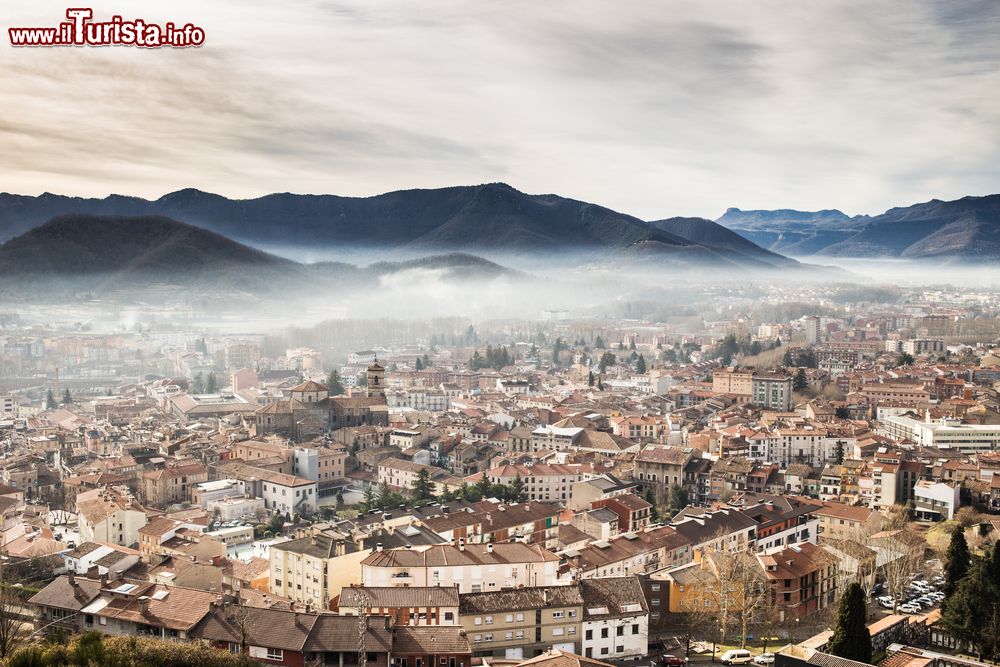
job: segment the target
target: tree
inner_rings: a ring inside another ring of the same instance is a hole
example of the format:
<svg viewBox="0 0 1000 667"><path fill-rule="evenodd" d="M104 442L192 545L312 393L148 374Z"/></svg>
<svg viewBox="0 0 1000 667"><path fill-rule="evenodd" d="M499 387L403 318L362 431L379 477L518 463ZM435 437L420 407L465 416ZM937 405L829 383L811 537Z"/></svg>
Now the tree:
<svg viewBox="0 0 1000 667"><path fill-rule="evenodd" d="M73 402L69 388L65 388L63 393L62 402L63 405L69 405Z"/></svg>
<svg viewBox="0 0 1000 667"><path fill-rule="evenodd" d="M672 515L686 507L689 501L687 490L683 487L676 483L672 483L668 490L668 501L669 513Z"/></svg>
<svg viewBox="0 0 1000 667"><path fill-rule="evenodd" d="M609 351L602 354L599 363L599 373L603 376L605 373L608 366L614 366L617 362L615 355Z"/></svg>
<svg viewBox="0 0 1000 667"><path fill-rule="evenodd" d="M729 551L724 548L716 548L709 552L707 565L712 571L703 589L710 607L714 609L723 641L730 626L734 625L739 632L741 647L745 647L749 628L770 605L770 590L762 568L754 553L747 549Z"/></svg>
<svg viewBox="0 0 1000 667"><path fill-rule="evenodd" d="M0 590L0 658L7 658L25 641L28 635L25 625L20 617L21 611L21 601L11 588L4 581Z"/></svg>
<svg viewBox="0 0 1000 667"><path fill-rule="evenodd" d="M808 380L806 376L804 368L799 368L796 373L793 379L793 390L797 392L805 391L809 386Z"/></svg>
<svg viewBox="0 0 1000 667"><path fill-rule="evenodd" d="M47 391L45 402L45 409L53 409L57 407L57 404L51 389Z"/></svg>
<svg viewBox="0 0 1000 667"><path fill-rule="evenodd" d="M209 373L206 384L206 393L211 394L215 394L218 390L218 384L216 376L214 372Z"/></svg>
<svg viewBox="0 0 1000 667"><path fill-rule="evenodd" d="M328 389L329 395L334 396L345 393L345 387L341 379L339 371L336 369L332 369L326 380L326 385Z"/></svg>
<svg viewBox="0 0 1000 667"><path fill-rule="evenodd" d="M418 501L434 499L434 484L431 479L429 470L425 467L420 469L411 491L413 499Z"/></svg>
<svg viewBox="0 0 1000 667"><path fill-rule="evenodd" d="M525 484L519 472L517 472L511 485L509 494L510 496L510 501L515 502L524 502L526 498Z"/></svg>
<svg viewBox="0 0 1000 667"><path fill-rule="evenodd" d="M647 371L647 367L646 362L643 355L640 354L637 361L636 365L636 369L637 373L641 374L645 374Z"/></svg>
<svg viewBox="0 0 1000 667"><path fill-rule="evenodd" d="M833 634L827 646L827 653L847 659L865 663L871 663L873 648L872 650L871 637L867 625L867 609L864 593L857 582L848 585L842 595L839 605L837 619Z"/></svg>
<svg viewBox="0 0 1000 667"><path fill-rule="evenodd" d="M491 486L490 480L489 480L484 473L478 481L475 486L479 493L481 498L485 498L489 497Z"/></svg>
<svg viewBox="0 0 1000 667"><path fill-rule="evenodd" d="M593 387L595 384L595 376L592 370L588 374L588 386Z"/></svg>
<svg viewBox="0 0 1000 667"><path fill-rule="evenodd" d="M418 357L417 357L415 361L415 370L418 371L423 370L423 363L422 358Z"/></svg>
<svg viewBox="0 0 1000 667"><path fill-rule="evenodd" d="M951 596L956 590L959 584L968 572L970 564L970 554L963 527L959 525L954 528L947 553L944 573L945 579L942 589L946 596Z"/></svg>
<svg viewBox="0 0 1000 667"><path fill-rule="evenodd" d="M594 344L595 349L604 349L606 346L605 342L602 336L598 335L595 339Z"/></svg>
<svg viewBox="0 0 1000 667"><path fill-rule="evenodd" d="M910 353L902 352L898 357L897 362L897 366L909 366L915 363L914 357Z"/></svg>
<svg viewBox="0 0 1000 667"><path fill-rule="evenodd" d="M835 443L834 460L838 465L843 464L845 457L845 441L839 440Z"/></svg>
<svg viewBox="0 0 1000 667"><path fill-rule="evenodd" d="M344 496L342 488L339 488L336 494L336 501L337 509L340 510L344 508L345 502Z"/></svg>
<svg viewBox="0 0 1000 667"><path fill-rule="evenodd" d="M374 488L370 485L364 489L362 505L366 511L369 510L374 509L376 504L376 498Z"/></svg>
<svg viewBox="0 0 1000 667"><path fill-rule="evenodd" d="M203 375L200 371L194 376L191 388L192 393L197 394L201 394L205 393L205 380Z"/></svg>
<svg viewBox="0 0 1000 667"><path fill-rule="evenodd" d="M944 600L940 624L953 638L965 645L974 648L981 658L985 655L993 656L997 650L996 636L997 620L996 589L989 575L989 566L979 558Z"/></svg>

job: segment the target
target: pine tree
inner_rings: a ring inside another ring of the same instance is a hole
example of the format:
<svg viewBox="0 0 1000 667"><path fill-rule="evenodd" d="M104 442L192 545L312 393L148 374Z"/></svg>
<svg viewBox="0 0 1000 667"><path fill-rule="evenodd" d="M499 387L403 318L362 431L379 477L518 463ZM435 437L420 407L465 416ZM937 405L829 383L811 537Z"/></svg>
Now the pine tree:
<svg viewBox="0 0 1000 667"><path fill-rule="evenodd" d="M524 502L526 494L525 491L525 484L518 471L512 483L510 489L510 500L513 502Z"/></svg>
<svg viewBox="0 0 1000 667"><path fill-rule="evenodd" d="M345 389L338 370L336 369L332 369L326 380L326 385L330 396L336 396L344 393Z"/></svg>
<svg viewBox="0 0 1000 667"><path fill-rule="evenodd" d="M45 402L45 409L53 409L58 406L55 399L51 388L47 392Z"/></svg>
<svg viewBox="0 0 1000 667"><path fill-rule="evenodd" d="M807 377L803 368L799 368L796 373L793 380L793 390L799 392L806 390L809 386Z"/></svg>
<svg viewBox="0 0 1000 667"><path fill-rule="evenodd" d="M417 357L415 361L415 371L419 371L423 370L423 362L421 358Z"/></svg>
<svg viewBox="0 0 1000 667"><path fill-rule="evenodd" d="M69 405L73 402L69 388L65 388L63 393L62 402L63 405Z"/></svg>
<svg viewBox="0 0 1000 667"><path fill-rule="evenodd" d="M476 489L479 491L481 498L485 498L489 496L491 484L485 473L476 484Z"/></svg>
<svg viewBox="0 0 1000 667"><path fill-rule="evenodd" d="M204 384L204 377L202 373L198 372L193 379L193 381L191 389L194 394L203 394L205 389Z"/></svg>
<svg viewBox="0 0 1000 667"><path fill-rule="evenodd" d="M636 366L637 373L641 374L645 374L647 371L647 367L646 362L643 355L640 354L637 361Z"/></svg>
<svg viewBox="0 0 1000 667"><path fill-rule="evenodd" d="M856 582L848 585L840 600L836 625L825 652L844 658L864 663L871 663L872 651L871 637L867 625L865 597L860 585Z"/></svg>
<svg viewBox="0 0 1000 667"><path fill-rule="evenodd" d="M943 591L947 597L953 594L961 581L969 571L970 563L970 553L964 533L964 528L959 524L953 530L946 558L945 573L945 581L943 585Z"/></svg>
<svg viewBox="0 0 1000 667"><path fill-rule="evenodd" d="M838 465L843 464L845 457L845 442L839 439L835 444L835 450L834 455L835 461Z"/></svg>
<svg viewBox="0 0 1000 667"><path fill-rule="evenodd" d="M990 578L991 563L987 563L980 559L970 566L968 572L957 584L945 600L942 609L940 624L945 631L961 643L975 648L980 657L986 656L993 657L997 651L998 621L997 590Z"/></svg>
<svg viewBox="0 0 1000 667"><path fill-rule="evenodd" d="M597 349L604 349L606 346L604 339L599 335L595 338L594 347Z"/></svg>
<svg viewBox="0 0 1000 667"><path fill-rule="evenodd" d="M424 368L430 368L431 364L430 363L429 355L425 353L423 356L422 360Z"/></svg>
<svg viewBox="0 0 1000 667"><path fill-rule="evenodd" d="M209 373L206 385L206 392L209 394L213 394L217 392L218 388L217 379L215 373Z"/></svg>
<svg viewBox="0 0 1000 667"><path fill-rule="evenodd" d="M595 376L592 370L588 374L588 386L593 387L595 383Z"/></svg>
<svg viewBox="0 0 1000 667"><path fill-rule="evenodd" d="M434 498L434 484L431 480L428 468L421 468L418 473L415 481L411 490L413 499L417 501L428 500Z"/></svg>

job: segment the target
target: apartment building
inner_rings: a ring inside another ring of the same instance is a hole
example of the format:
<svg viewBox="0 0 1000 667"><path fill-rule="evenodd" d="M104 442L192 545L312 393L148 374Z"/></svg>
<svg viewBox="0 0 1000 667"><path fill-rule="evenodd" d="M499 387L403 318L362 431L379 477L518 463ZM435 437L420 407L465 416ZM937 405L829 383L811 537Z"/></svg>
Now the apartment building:
<svg viewBox="0 0 1000 667"><path fill-rule="evenodd" d="M378 549L360 562L362 579L365 586L458 586L461 593L491 591L528 586L548 586L557 584L559 557L538 545L528 545L516 542L466 545L460 538L459 544L435 545L393 549Z"/></svg>
<svg viewBox="0 0 1000 667"><path fill-rule="evenodd" d="M528 587L502 591L461 594L460 599L460 622L470 640L474 656L519 659L536 656L554 647L575 653L580 652L582 635L583 601L581 585L563 586Z"/></svg>

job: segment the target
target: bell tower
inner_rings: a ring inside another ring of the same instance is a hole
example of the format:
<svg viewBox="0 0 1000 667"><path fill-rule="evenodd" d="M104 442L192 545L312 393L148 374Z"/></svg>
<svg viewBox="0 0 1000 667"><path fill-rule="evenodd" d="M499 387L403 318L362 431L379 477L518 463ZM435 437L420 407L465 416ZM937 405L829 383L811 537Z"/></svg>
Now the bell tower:
<svg viewBox="0 0 1000 667"><path fill-rule="evenodd" d="M367 396L385 398L385 389L384 385L385 379L385 368L379 364L377 359L367 368Z"/></svg>

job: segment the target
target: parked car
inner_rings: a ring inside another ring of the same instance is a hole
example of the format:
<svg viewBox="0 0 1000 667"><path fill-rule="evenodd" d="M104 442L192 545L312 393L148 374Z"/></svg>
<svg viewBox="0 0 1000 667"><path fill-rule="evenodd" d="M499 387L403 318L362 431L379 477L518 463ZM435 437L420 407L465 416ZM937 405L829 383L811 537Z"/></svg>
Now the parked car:
<svg viewBox="0 0 1000 667"><path fill-rule="evenodd" d="M906 603L898 607L898 610L905 613L912 614L921 613L921 607L913 603Z"/></svg>
<svg viewBox="0 0 1000 667"><path fill-rule="evenodd" d="M724 652L720 658L720 662L724 665L728 665L749 664L752 660L752 655L749 650L741 649L734 649Z"/></svg>
<svg viewBox="0 0 1000 667"><path fill-rule="evenodd" d="M663 654L660 659L660 665L663 667L683 667L687 664L688 660L687 658L682 658L669 654Z"/></svg>
<svg viewBox="0 0 1000 667"><path fill-rule="evenodd" d="M894 606L894 600L890 597L884 596L876 599L877 604L882 607L888 609L892 609Z"/></svg>
<svg viewBox="0 0 1000 667"><path fill-rule="evenodd" d="M753 662L758 665L773 665L775 660L774 653L763 653L753 658Z"/></svg>

